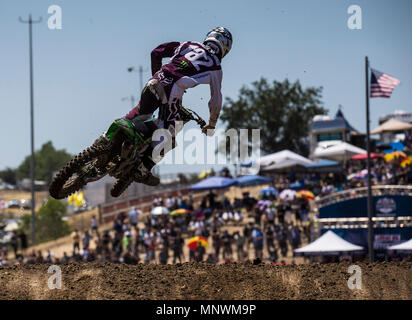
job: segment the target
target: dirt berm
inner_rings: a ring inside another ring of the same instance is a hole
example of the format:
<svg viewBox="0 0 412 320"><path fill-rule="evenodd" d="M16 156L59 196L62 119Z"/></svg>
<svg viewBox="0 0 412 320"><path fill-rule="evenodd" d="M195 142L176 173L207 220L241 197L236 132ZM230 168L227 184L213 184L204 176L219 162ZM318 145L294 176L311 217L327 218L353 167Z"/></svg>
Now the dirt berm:
<svg viewBox="0 0 412 320"><path fill-rule="evenodd" d="M0 299L7 299L266 299L412 299L412 263L391 263L358 263L362 272L362 288L353 290L348 289L348 280L351 275L348 271L349 264L341 264L278 266L263 264L258 265L248 264L230 264L218 265L185 263L181 265L132 265L105 263L90 263L61 265L62 275L62 289L49 289L48 280L51 275L47 273L49 265L32 265L5 267L0 267Z"/></svg>

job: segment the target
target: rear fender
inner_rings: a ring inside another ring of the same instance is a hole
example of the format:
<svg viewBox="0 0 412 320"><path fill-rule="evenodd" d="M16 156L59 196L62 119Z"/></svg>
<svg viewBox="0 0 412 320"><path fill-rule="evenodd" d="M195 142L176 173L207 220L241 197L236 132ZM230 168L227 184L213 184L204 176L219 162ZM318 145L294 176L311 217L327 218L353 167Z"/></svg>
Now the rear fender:
<svg viewBox="0 0 412 320"><path fill-rule="evenodd" d="M108 139L112 141L115 136L120 132L121 132L127 136L133 144L133 152L131 152L131 158L137 153L137 149L138 151L151 142L148 140L144 140L144 138L136 131L134 126L130 120L124 118L116 119L111 125L105 134Z"/></svg>

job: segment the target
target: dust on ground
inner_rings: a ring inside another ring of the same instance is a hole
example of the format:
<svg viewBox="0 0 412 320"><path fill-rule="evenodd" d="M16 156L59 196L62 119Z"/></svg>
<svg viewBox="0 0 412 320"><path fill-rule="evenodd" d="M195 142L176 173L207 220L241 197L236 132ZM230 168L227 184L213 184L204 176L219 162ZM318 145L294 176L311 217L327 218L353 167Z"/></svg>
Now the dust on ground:
<svg viewBox="0 0 412 320"><path fill-rule="evenodd" d="M362 269L362 288L353 290L348 289L348 280L351 275L348 272L349 263L331 264L281 265L242 263L232 263L216 265L204 263L188 263L173 265L139 264L133 265L106 263L74 263L62 265L62 289L49 289L48 280L51 275L47 273L49 265L29 265L0 267L0 299L207 299L258 299L262 300L283 299L412 299L412 262L385 262L383 263L357 263Z"/></svg>

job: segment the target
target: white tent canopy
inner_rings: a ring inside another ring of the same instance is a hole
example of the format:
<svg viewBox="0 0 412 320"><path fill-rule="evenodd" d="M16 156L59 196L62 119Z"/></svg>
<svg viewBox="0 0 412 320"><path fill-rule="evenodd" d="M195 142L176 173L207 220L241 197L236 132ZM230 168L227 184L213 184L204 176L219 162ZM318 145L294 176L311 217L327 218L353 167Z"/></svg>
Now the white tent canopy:
<svg viewBox="0 0 412 320"><path fill-rule="evenodd" d="M262 170L263 171L274 171L278 170L291 168L299 166L301 166L303 167L308 164L310 164L313 162L308 163L299 159L286 159L286 160L267 166L263 167Z"/></svg>
<svg viewBox="0 0 412 320"><path fill-rule="evenodd" d="M284 150L279 152L278 152L261 157L258 161L261 167L271 166L272 165L276 164L280 165L283 162L290 160L294 160L299 163L305 164L309 164L313 162L311 160L304 157L289 150Z"/></svg>
<svg viewBox="0 0 412 320"><path fill-rule="evenodd" d="M295 255L336 255L344 253L350 253L359 252L363 251L363 247L355 245L343 239L337 235L333 232L329 230L315 241L301 248L294 250Z"/></svg>
<svg viewBox="0 0 412 320"><path fill-rule="evenodd" d="M385 122L376 128L371 132L372 135L381 133L386 132L393 132L407 130L411 130L412 128L412 124L394 119L389 119L389 120Z"/></svg>
<svg viewBox="0 0 412 320"><path fill-rule="evenodd" d="M388 247L387 250L392 251L403 252L412 253L412 239L411 239L407 241L399 244Z"/></svg>
<svg viewBox="0 0 412 320"><path fill-rule="evenodd" d="M326 148L316 148L313 154L313 158L325 158L333 160L342 161L349 160L353 155L366 153L367 151L365 150L350 144L346 142L342 142Z"/></svg>

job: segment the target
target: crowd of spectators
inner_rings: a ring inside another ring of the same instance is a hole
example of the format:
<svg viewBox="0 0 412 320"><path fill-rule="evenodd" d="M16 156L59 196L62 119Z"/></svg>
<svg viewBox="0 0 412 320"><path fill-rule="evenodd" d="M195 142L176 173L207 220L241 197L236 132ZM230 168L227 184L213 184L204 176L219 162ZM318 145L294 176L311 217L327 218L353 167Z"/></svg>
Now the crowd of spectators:
<svg viewBox="0 0 412 320"><path fill-rule="evenodd" d="M169 214L154 215L134 207L117 215L111 228L102 231L95 215L91 220L90 229L84 231L74 230L71 236L73 244L73 249L58 257L48 250L45 255L39 251L27 252L27 242L19 251L17 239L22 235L14 234L12 246L16 263L37 263L41 262L64 263L75 261L121 262L131 264L142 263L179 263L190 261L217 263L255 259L270 261L274 263L283 263L292 257L292 250L314 240L318 232L316 220L312 213L310 203L306 197L297 197L286 201L277 195L263 195L258 199L245 192L241 198L231 201L223 194L218 195L210 191L200 202L195 203L192 196L154 199L152 207L166 207L169 212L178 209L186 209L187 213L173 216ZM291 171L287 174L273 176L273 185L279 192L295 185L297 189L305 189L311 191L318 198L338 192L368 185L365 173L366 161L346 161L343 171L323 173L306 173ZM387 184L404 185L409 184L411 164L402 165L403 158L396 158L389 162L382 158L371 159L372 185L383 185ZM0 265L12 263L8 256L9 247L3 246L0 250ZM200 241L189 249L188 243L194 236L207 239L207 246ZM228 177L231 173L227 170L221 174Z"/></svg>
<svg viewBox="0 0 412 320"><path fill-rule="evenodd" d="M115 217L112 227L103 231L99 227L97 218L93 216L90 229L82 232L75 229L71 235L73 245L71 252L64 252L62 256L58 257L48 250L45 255L39 251L26 252L26 250L16 253L15 263L67 263L73 261L82 262L120 262L129 264L144 263L181 263L189 261L216 263L239 261L246 261L254 259L266 260L275 263L285 263L285 259L291 256L291 250L300 246L304 237L306 241L310 240L311 227L308 202L303 198L292 202L280 202L273 196L257 199L250 196L248 192L244 193L242 198L231 202L227 197L210 192L196 205L191 196L162 199L154 199L152 207L164 206L170 211L178 209L186 209L188 213L174 216L167 214L160 215L144 214L133 206L129 211L120 213ZM188 249L188 241L194 237L207 238L208 245L199 244ZM7 248L3 248L0 254L0 263L4 265L10 263L7 258Z"/></svg>
<svg viewBox="0 0 412 320"><path fill-rule="evenodd" d="M355 160L351 160L346 162L342 170L333 172L317 173L301 173L292 171L287 175L282 178L275 179L275 187L280 188L286 188L294 182L300 183L303 188L312 191L316 196L321 197L341 191L368 186L366 161ZM372 186L395 185L403 186L412 184L412 163L401 165L404 158L400 157L388 162L383 157L371 159L371 177Z"/></svg>

